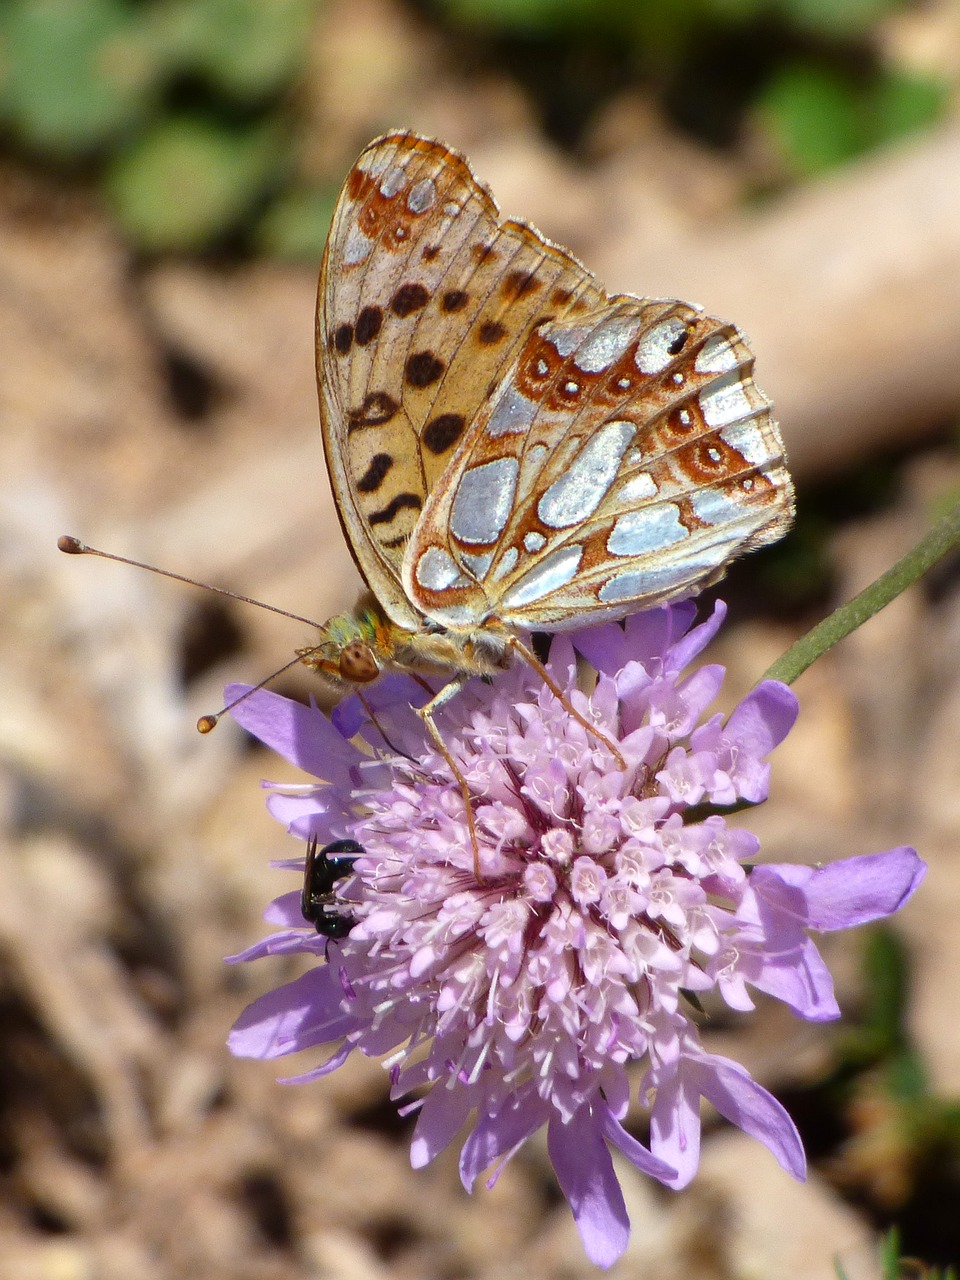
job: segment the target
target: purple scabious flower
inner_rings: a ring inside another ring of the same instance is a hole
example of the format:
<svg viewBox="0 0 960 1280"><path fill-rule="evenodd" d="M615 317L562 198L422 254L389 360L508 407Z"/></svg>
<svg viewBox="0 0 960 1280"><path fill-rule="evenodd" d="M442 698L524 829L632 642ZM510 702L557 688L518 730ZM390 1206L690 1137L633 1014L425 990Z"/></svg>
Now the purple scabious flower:
<svg viewBox="0 0 960 1280"><path fill-rule="evenodd" d="M411 708L428 697L419 683L388 676L365 695L374 720L353 695L332 716L261 690L235 708L235 719L317 782L271 789L270 811L299 838L354 839L365 851L335 888L354 925L343 939L322 938L301 916L299 888L275 900L265 916L279 930L234 959L303 951L319 962L303 976L255 1001L238 1020L229 1042L236 1055L271 1058L327 1044L333 1052L299 1082L329 1074L355 1051L385 1057L395 1098L415 1094L414 1166L426 1165L466 1127L459 1166L466 1189L491 1168L488 1186L527 1138L545 1126L549 1154L591 1261L608 1267L626 1247L630 1226L610 1153L615 1147L641 1171L676 1189L687 1185L699 1164L700 1097L768 1147L791 1176L806 1176L802 1142L787 1112L740 1064L704 1050L695 1018L700 996L711 990L737 1012L753 1008L751 987L781 999L801 1018L825 1021L839 1016L831 978L808 932L839 929L888 916L912 895L926 867L907 846L817 867L757 864L758 839L711 808L763 801L768 791L768 755L795 723L797 700L783 683L762 682L726 717L703 718L723 679L723 668L709 664L683 674L721 626L723 606L694 628L694 606L682 603L553 640L549 668L571 705L598 728L594 736L521 661L490 685L475 680L437 714L438 728L469 785L480 849L479 879L459 785ZM622 1125L637 1084L627 1069L635 1063L650 1126L649 1148ZM591 694L578 688L578 655L598 673Z"/></svg>

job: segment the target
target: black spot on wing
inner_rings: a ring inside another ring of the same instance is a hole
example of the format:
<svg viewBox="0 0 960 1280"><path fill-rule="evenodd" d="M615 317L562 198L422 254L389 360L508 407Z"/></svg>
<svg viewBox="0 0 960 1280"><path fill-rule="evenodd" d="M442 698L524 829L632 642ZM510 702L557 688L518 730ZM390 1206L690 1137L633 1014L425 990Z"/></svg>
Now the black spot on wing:
<svg viewBox="0 0 960 1280"><path fill-rule="evenodd" d="M442 361L431 352L427 351L413 353L407 360L405 366L405 378L409 385L418 388L423 388L437 381L442 375L445 367Z"/></svg>
<svg viewBox="0 0 960 1280"><path fill-rule="evenodd" d="M338 354L344 356L348 354L352 346L354 337L354 330L352 325L348 324L342 324L334 331L333 338L333 345Z"/></svg>
<svg viewBox="0 0 960 1280"><path fill-rule="evenodd" d="M387 453L378 453L373 456L366 471L357 483L358 492L366 493L377 492L387 474L393 465L393 458Z"/></svg>
<svg viewBox="0 0 960 1280"><path fill-rule="evenodd" d="M535 272L531 271L514 270L508 273L501 284L501 293L504 298L512 300L518 299L541 288L541 282L537 280Z"/></svg>
<svg viewBox="0 0 960 1280"><path fill-rule="evenodd" d="M416 282L408 282L401 286L396 292L391 300L390 308L397 317L404 318L412 314L426 306L430 298L430 293L424 285Z"/></svg>
<svg viewBox="0 0 960 1280"><path fill-rule="evenodd" d="M383 320L383 313L381 308L377 306L366 306L359 313L354 330L355 341L359 345L364 346L370 343L379 335Z"/></svg>
<svg viewBox="0 0 960 1280"><path fill-rule="evenodd" d="M483 322L479 327L477 331L478 341L483 345L493 345L501 341L506 334L507 331L504 325L498 321L488 321Z"/></svg>
<svg viewBox="0 0 960 1280"><path fill-rule="evenodd" d="M423 430L422 439L425 446L433 453L438 455L446 451L460 438L465 426L465 419L463 415L450 413L440 415L429 422Z"/></svg>
<svg viewBox="0 0 960 1280"><path fill-rule="evenodd" d="M673 339L667 348L669 354L674 356L680 353L686 344L690 334L690 330L686 329Z"/></svg>
<svg viewBox="0 0 960 1280"><path fill-rule="evenodd" d="M404 509L414 509L419 510L422 506L422 499L419 495L408 492L401 492L395 496L387 506L371 514L367 519L370 525L391 523L398 513Z"/></svg>

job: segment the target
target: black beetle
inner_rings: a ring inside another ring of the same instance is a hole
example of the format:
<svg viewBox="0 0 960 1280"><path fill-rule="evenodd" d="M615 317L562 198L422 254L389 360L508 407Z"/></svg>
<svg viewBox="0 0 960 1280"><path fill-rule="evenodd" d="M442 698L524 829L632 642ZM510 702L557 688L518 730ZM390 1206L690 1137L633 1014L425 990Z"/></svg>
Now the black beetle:
<svg viewBox="0 0 960 1280"><path fill-rule="evenodd" d="M317 837L311 837L307 847L304 882L301 898L301 912L305 920L313 924L317 932L329 939L339 939L347 937L356 920L338 904L335 891L336 881L350 875L357 860L364 852L363 847L353 840L340 840L330 843L319 849Z"/></svg>

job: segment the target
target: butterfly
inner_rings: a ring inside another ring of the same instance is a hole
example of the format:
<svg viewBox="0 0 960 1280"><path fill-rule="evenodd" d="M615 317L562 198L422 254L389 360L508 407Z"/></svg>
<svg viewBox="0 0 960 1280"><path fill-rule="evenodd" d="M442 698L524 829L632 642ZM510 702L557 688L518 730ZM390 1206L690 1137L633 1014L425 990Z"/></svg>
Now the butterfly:
<svg viewBox="0 0 960 1280"><path fill-rule="evenodd" d="M739 329L685 302L608 294L581 262L526 223L500 219L497 204L460 153L412 132L395 132L369 143L348 175L336 205L320 276L315 341L323 443L339 520L368 592L353 613L330 620L300 660L333 680L362 686L389 669L454 677L420 714L454 771L431 714L473 675L493 675L520 654L553 682L521 637L530 630L554 632L625 616L659 603L686 597L720 578L733 557L780 538L793 518L793 491L770 402L752 380L754 358Z"/></svg>

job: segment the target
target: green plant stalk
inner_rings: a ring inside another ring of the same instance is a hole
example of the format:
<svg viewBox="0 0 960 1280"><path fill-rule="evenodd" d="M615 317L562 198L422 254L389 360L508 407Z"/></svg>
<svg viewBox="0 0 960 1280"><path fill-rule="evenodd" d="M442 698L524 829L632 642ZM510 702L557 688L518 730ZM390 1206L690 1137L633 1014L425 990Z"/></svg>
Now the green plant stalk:
<svg viewBox="0 0 960 1280"><path fill-rule="evenodd" d="M869 586L835 611L798 640L776 660L761 678L776 680L791 684L819 657L877 613L922 576L938 561L960 544L960 502L939 520L920 542Z"/></svg>

